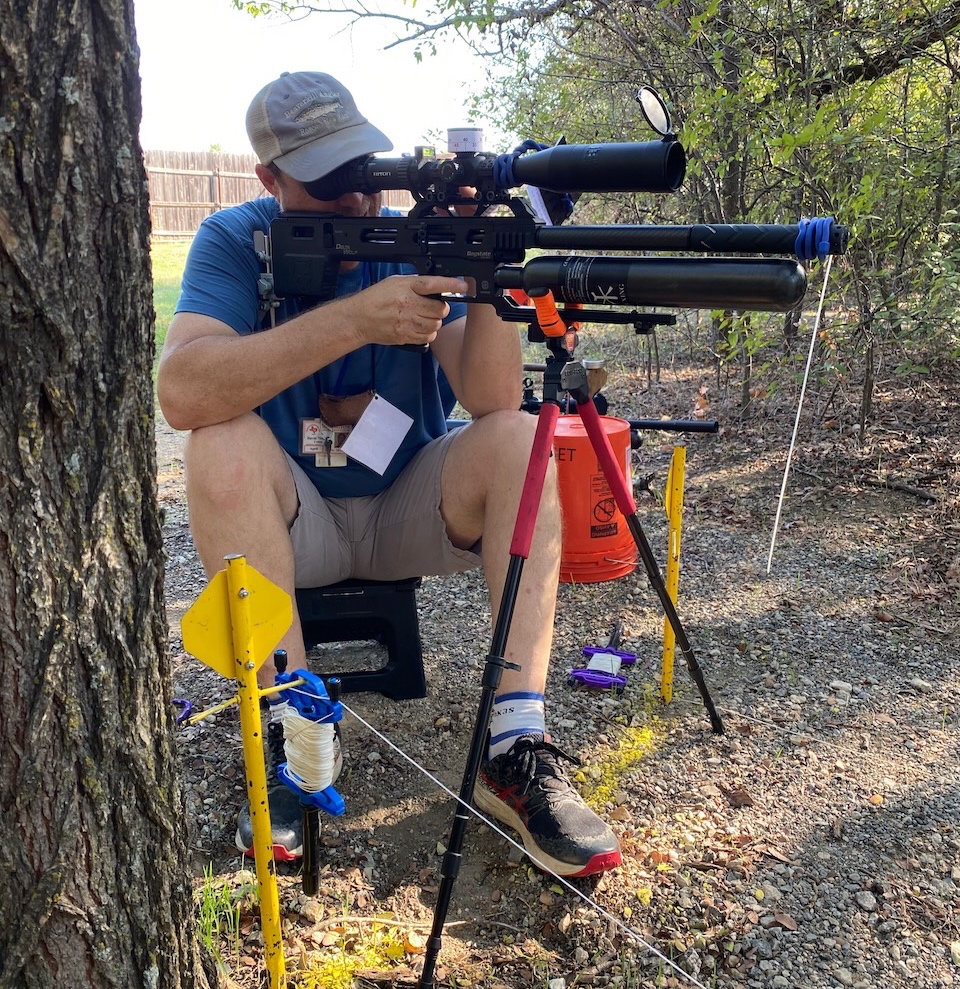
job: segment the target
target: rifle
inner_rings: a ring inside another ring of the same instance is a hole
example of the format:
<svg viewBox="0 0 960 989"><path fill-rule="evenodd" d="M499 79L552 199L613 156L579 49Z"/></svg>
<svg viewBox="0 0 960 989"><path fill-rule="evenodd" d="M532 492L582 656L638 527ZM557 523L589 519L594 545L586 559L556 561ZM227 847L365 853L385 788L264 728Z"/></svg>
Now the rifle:
<svg viewBox="0 0 960 989"><path fill-rule="evenodd" d="M624 306L644 306L785 312L800 305L808 285L802 262L846 251L848 230L827 217L801 221L795 224L560 225L572 212L574 197L586 192L675 192L683 182L687 155L670 126L666 108L654 90L644 86L637 95L645 116L662 137L644 142L585 145L558 144L546 150L529 142L507 155L477 151L472 128L450 131L452 158L438 158L430 147L399 158L360 157L305 187L315 199L331 202L350 190L371 194L387 189L407 189L416 201L407 216L351 217L311 213L282 214L270 226L274 296L297 296L320 302L335 297L337 273L342 262L375 261L410 264L418 273L473 278L476 292L458 301L492 304L504 320L536 323L533 307L519 305L503 290L550 291L565 307L557 309L564 322L637 323L643 315ZM791 255L795 257L621 257L569 255L525 258L530 249L572 251L668 251L702 254ZM525 184L532 199L539 198L549 224L509 190ZM451 215L452 206L474 205L476 216ZM491 207L504 207L507 215L489 215Z"/></svg>

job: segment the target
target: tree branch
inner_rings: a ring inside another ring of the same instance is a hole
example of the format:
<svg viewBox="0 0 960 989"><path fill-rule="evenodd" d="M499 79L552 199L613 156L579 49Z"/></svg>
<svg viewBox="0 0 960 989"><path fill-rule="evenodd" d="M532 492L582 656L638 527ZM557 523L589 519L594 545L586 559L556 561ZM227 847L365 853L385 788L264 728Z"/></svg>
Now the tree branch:
<svg viewBox="0 0 960 989"><path fill-rule="evenodd" d="M897 70L905 60L922 54L936 43L942 41L960 26L960 0L955 0L950 5L925 17L906 22L904 33L888 48L873 55L865 53L862 61L845 67L828 79L822 80L810 87L809 92L816 97L830 95L842 87L861 82L875 81Z"/></svg>
<svg viewBox="0 0 960 989"><path fill-rule="evenodd" d="M350 25L369 17L399 23L408 33L385 46L385 50L408 42L416 42L451 29L457 31L474 27L480 30L499 27L512 22L522 21L531 26L545 22L571 5L570 0L553 0L545 4L524 0L515 7L505 7L497 11L473 13L468 0L462 3L459 12L432 21L394 13L385 12L360 2L321 3L290 3L283 0L265 0L254 5L259 13L275 12L284 14L292 19L314 13L347 16L351 18ZM235 7L250 9L251 5L243 0L233 0Z"/></svg>

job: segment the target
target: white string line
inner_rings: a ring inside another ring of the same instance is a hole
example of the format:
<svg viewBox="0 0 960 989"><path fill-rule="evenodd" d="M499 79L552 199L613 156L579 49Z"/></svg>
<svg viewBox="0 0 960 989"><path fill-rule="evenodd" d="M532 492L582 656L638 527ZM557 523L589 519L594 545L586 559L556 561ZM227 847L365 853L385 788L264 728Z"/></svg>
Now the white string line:
<svg viewBox="0 0 960 989"><path fill-rule="evenodd" d="M455 800L514 847L527 856L533 858L523 845L514 839L470 804L464 801L455 793L384 734L379 731L352 709L341 701L343 708L380 740L384 742L440 789ZM558 875L534 858L535 864L594 909L628 936L645 948L677 973L680 977L699 989L707 988L689 973L681 968L640 935L602 907L563 877Z"/></svg>
<svg viewBox="0 0 960 989"><path fill-rule="evenodd" d="M821 320L833 257L828 255L826 261L820 298L814 322L794 425L779 496L768 556L766 572L769 576L771 571L772 561L791 464L800 422L801 413L816 341Z"/></svg>

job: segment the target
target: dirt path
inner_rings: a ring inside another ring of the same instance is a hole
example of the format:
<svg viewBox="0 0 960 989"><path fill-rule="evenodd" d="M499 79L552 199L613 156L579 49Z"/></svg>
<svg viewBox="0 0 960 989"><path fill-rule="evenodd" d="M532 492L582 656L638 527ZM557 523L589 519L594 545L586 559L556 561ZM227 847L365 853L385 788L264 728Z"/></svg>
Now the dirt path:
<svg viewBox="0 0 960 989"><path fill-rule="evenodd" d="M684 985L774 987L952 986L960 979L960 796L958 781L960 678L955 653L960 588L957 430L949 412L960 393L956 380L937 381L935 402L911 392L882 394L878 421L862 444L838 417L807 426L796 457L772 571L765 573L770 534L792 420L788 409L766 409L748 424L688 440L680 613L727 729L716 736L678 655L674 703L661 705L656 690L662 643L662 615L644 574L561 589L547 714L556 742L584 761L577 777L585 794L620 834L626 864L614 874L575 885L595 906L535 871L499 836L480 824L469 830L441 957L443 979L458 986ZM425 582L418 596L429 697L399 704L376 695L351 694L345 700L380 736L348 714L344 723L348 762L339 787L348 805L346 817L324 821L322 893L305 899L294 870L280 867L290 971L304 964L323 975L302 985L349 985L342 972L387 968L386 985L417 966L436 897L438 870L451 819L452 805L434 779L457 791L479 697L477 683L490 635L481 579L474 574ZM242 793L238 723L229 711L179 733L198 877L207 865L237 889L249 881L231 844ZM206 583L190 542L182 493L181 436L158 426L159 494L166 513L167 604L177 692L199 708L230 695L229 685L181 653L178 619ZM605 642L616 619L623 623L623 647L639 655L621 697L572 688L566 678L585 644ZM703 374L683 373L658 392L653 409L614 404L623 416L684 415L692 408ZM253 985L261 974L257 925L244 913L242 942L224 945L224 960L238 984ZM648 434L634 470L662 489L674 436ZM665 559L665 519L651 500L642 500L641 519L659 559ZM386 910L393 916L393 938L362 920ZM935 501L878 484L881 479L938 495ZM356 656L333 653L321 660L333 669ZM411 766L394 745L433 776Z"/></svg>

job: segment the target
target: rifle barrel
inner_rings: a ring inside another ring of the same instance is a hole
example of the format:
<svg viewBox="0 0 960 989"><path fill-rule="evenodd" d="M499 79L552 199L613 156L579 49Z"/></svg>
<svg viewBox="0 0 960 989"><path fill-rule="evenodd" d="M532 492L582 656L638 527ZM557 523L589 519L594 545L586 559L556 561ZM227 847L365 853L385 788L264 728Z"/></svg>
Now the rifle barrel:
<svg viewBox="0 0 960 989"><path fill-rule="evenodd" d="M648 430L670 431L694 433L717 433L719 429L719 422L715 420L671 420L649 419L628 419L631 429Z"/></svg>
<svg viewBox="0 0 960 989"><path fill-rule="evenodd" d="M796 244L801 228L799 224L696 224L692 225L622 225L604 226L581 225L541 227L536 234L537 246L543 248L583 250L622 250L681 251L708 253L795 254ZM843 225L833 224L829 232L830 254L842 254L847 247L848 231Z"/></svg>

